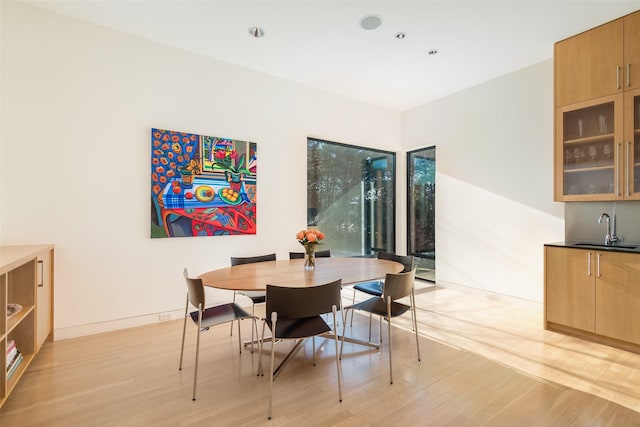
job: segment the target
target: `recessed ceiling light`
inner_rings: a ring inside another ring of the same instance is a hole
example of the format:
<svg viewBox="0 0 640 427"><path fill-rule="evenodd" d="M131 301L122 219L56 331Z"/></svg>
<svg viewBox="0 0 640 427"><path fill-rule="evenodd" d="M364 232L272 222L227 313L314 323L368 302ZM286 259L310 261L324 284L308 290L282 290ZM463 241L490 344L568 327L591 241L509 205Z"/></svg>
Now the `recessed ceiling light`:
<svg viewBox="0 0 640 427"><path fill-rule="evenodd" d="M436 55L438 53L438 49L431 49L428 51L428 55Z"/></svg>
<svg viewBox="0 0 640 427"><path fill-rule="evenodd" d="M265 33L263 28L255 26L254 27L250 27L249 30L248 30L251 35L256 38L260 38L264 36Z"/></svg>
<svg viewBox="0 0 640 427"><path fill-rule="evenodd" d="M363 17L360 21L360 25L363 29L368 30L372 30L377 28L381 25L382 21L382 18L377 15L371 14Z"/></svg>
<svg viewBox="0 0 640 427"><path fill-rule="evenodd" d="M402 32L399 32L395 34L395 38L400 39L404 39L406 37L406 33Z"/></svg>

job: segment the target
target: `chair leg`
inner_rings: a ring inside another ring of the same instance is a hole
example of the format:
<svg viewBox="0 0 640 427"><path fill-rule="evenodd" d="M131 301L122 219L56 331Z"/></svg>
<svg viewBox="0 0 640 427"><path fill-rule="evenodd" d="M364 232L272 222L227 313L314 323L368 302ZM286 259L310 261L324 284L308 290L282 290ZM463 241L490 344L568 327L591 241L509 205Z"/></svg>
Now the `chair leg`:
<svg viewBox="0 0 640 427"><path fill-rule="evenodd" d="M252 315L255 319L255 303L253 303L252 306ZM252 328L252 336L251 341L253 344L254 340L254 331ZM257 338L257 332L256 330L256 334L255 338Z"/></svg>
<svg viewBox="0 0 640 427"><path fill-rule="evenodd" d="M233 294L233 298L232 302L235 303L236 301L236 292L234 289ZM233 322L231 322L230 332L230 336L234 335L233 334Z"/></svg>
<svg viewBox="0 0 640 427"><path fill-rule="evenodd" d="M271 336L272 346L271 350L270 373L269 396L268 419L272 419L272 405L273 391L274 369L275 347L276 328L277 318L277 314L275 311L272 315L272 332Z"/></svg>
<svg viewBox="0 0 640 427"><path fill-rule="evenodd" d="M198 330L196 348L195 367L194 372L194 376L193 395L192 400L195 401L196 399L197 373L198 374L199 350L200 339L202 319L202 312L203 308L201 304L199 304L198 311Z"/></svg>
<svg viewBox="0 0 640 427"><path fill-rule="evenodd" d="M315 368L316 365L315 356L315 337L316 336L312 337L312 364ZM334 319L334 325L335 323L335 317Z"/></svg>
<svg viewBox="0 0 640 427"><path fill-rule="evenodd" d="M368 341L371 342L371 331L372 325L371 327L372 321L372 315L370 312L369 327L369 332Z"/></svg>
<svg viewBox="0 0 640 427"><path fill-rule="evenodd" d="M415 330L415 324L417 323L417 319L415 318L414 305L415 300L412 292L411 297L410 295L410 300L412 308L410 311L411 312L412 322L412 330L416 331Z"/></svg>
<svg viewBox="0 0 640 427"><path fill-rule="evenodd" d="M179 366L179 370L182 370L183 355L184 351L184 347L186 331L186 326L188 311L188 307L189 303L188 298L188 292L187 294L187 299L185 309L184 319L183 326L182 340L180 358Z"/></svg>
<svg viewBox="0 0 640 427"><path fill-rule="evenodd" d="M345 333L346 333L346 320L344 323L343 321L342 337L340 346L339 357L341 360L343 350ZM347 308L345 311L344 317L345 321L348 316L348 312L349 310L353 311L352 307L351 309ZM353 312L352 315L353 317Z"/></svg>
<svg viewBox="0 0 640 427"><path fill-rule="evenodd" d="M412 314L412 319L414 322L414 328L416 339L417 352L418 356L418 361L421 361L419 342L418 326L417 317L417 313L415 313L415 297L412 292L411 298L412 296L411 304Z"/></svg>
<svg viewBox="0 0 640 427"><path fill-rule="evenodd" d="M242 352L242 348L241 331L241 327L240 325L241 321L239 318L237 321L238 329L238 333L239 349L240 355ZM233 325L233 322L232 323Z"/></svg>
<svg viewBox="0 0 640 427"><path fill-rule="evenodd" d="M388 333L388 338L389 360L390 383L393 384L392 367L392 350L391 327L391 297L387 297L387 311Z"/></svg>
<svg viewBox="0 0 640 427"><path fill-rule="evenodd" d="M356 304L355 303L355 300L356 290L354 287L353 292L352 305ZM353 325L353 311L352 309L350 324L351 328Z"/></svg>
<svg viewBox="0 0 640 427"><path fill-rule="evenodd" d="M255 316L252 319L252 328L253 326L252 332L252 334L254 329L255 331L256 340L258 336L257 324L257 320ZM251 354L255 353L254 352L254 342L252 339L251 346Z"/></svg>
<svg viewBox="0 0 640 427"><path fill-rule="evenodd" d="M338 349L338 336L336 322L336 307L335 304L332 308L332 310L334 321L334 338L335 342L336 360L337 371L338 379L339 397L339 401L342 402L342 389L341 391L342 385L341 364L340 360L341 352L341 347L340 350L340 355ZM343 332L344 330L344 322L343 324Z"/></svg>
<svg viewBox="0 0 640 427"><path fill-rule="evenodd" d="M259 344L259 350L260 356L257 375L260 376L264 376L262 362L263 351L264 337L266 325L266 321L264 320L263 319L262 328L262 333L261 338Z"/></svg>

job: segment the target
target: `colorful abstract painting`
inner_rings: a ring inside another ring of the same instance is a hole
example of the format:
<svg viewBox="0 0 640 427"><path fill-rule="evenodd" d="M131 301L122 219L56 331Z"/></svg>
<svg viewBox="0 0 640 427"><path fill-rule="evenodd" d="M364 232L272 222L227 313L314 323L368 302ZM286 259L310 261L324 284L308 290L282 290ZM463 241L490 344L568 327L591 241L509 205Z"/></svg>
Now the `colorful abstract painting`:
<svg viewBox="0 0 640 427"><path fill-rule="evenodd" d="M256 204L257 154L256 143L224 138L152 128L151 133L151 238L256 234Z"/></svg>

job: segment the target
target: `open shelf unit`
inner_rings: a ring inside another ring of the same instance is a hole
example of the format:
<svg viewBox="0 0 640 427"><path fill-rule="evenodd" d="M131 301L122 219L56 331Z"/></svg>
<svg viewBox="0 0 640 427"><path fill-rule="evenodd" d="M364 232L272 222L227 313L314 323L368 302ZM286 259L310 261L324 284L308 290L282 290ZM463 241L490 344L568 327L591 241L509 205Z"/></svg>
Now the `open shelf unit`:
<svg viewBox="0 0 640 427"><path fill-rule="evenodd" d="M0 246L0 354L5 362L0 372L0 408L2 406L22 376L45 341L52 338L53 314L53 245L33 245L29 246ZM21 361L10 370L9 349L14 346L21 355ZM17 304L21 309L9 316L8 304Z"/></svg>

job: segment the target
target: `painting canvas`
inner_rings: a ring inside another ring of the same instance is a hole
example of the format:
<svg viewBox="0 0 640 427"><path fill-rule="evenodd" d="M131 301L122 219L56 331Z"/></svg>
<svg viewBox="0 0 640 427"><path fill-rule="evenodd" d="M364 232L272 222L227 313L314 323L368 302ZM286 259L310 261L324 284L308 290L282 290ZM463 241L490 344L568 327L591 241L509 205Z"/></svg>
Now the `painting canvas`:
<svg viewBox="0 0 640 427"><path fill-rule="evenodd" d="M159 129L153 128L151 132L151 238L234 235L256 234L256 208L257 152L256 143L226 138Z"/></svg>

